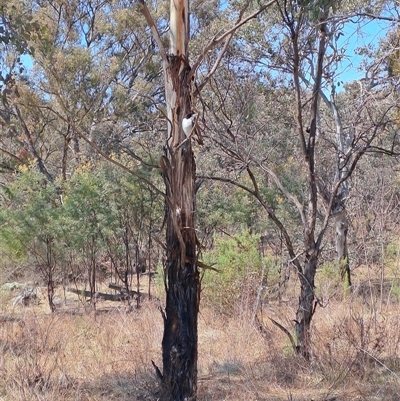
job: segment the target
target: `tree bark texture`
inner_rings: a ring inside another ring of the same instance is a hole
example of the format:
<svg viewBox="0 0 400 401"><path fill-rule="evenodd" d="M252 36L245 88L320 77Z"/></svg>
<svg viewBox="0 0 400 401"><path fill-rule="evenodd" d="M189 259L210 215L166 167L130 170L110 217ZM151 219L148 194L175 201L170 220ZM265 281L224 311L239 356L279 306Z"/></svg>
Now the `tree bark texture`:
<svg viewBox="0 0 400 401"><path fill-rule="evenodd" d="M348 226L348 222L345 210L344 210L335 216L336 242L336 249L338 260L339 271L341 276L342 281L345 287L345 291L351 289L351 282L350 267L349 263L347 242Z"/></svg>
<svg viewBox="0 0 400 401"><path fill-rule="evenodd" d="M187 55L187 46L189 35L188 0L171 0L170 36L171 42L170 52L164 61L165 87L168 119L168 138L165 156L160 157L160 163L166 188L166 235L167 255L164 274L166 293L166 306L164 320L164 334L162 344L163 368L163 385L166 399L176 401L195 400L197 391L197 365L198 351L197 347L198 337L197 328L200 297L200 280L197 265L195 222L195 182L196 166L190 138L186 138L182 128L182 120L187 113L191 112L190 81L188 77L190 70Z"/></svg>
<svg viewBox="0 0 400 401"><path fill-rule="evenodd" d="M308 205L304 207L303 218L305 256L303 268L298 262L296 266L301 288L298 307L296 315L295 329L297 340L297 352L302 355L305 359L309 360L311 355L311 340L310 336L311 322L317 305L314 293L315 287L314 283L318 262L321 244L324 233L324 229L316 236L318 208L318 184L316 170L316 141L321 85L324 68L324 60L326 49L326 39L327 29L326 22L329 7L325 6L319 10L318 25L316 29L318 41L318 50L312 96L310 100L310 117L309 128L305 130L300 80L300 49L298 41L302 24L299 22L295 29L293 24L289 24L291 30L294 55L294 70L293 70L297 101L297 126L308 177Z"/></svg>
<svg viewBox="0 0 400 401"><path fill-rule="evenodd" d="M315 287L314 282L318 259L317 253L314 252L306 256L306 260L303 271L298 273L301 285L301 288L298 307L296 315L295 329L297 341L297 350L305 359L309 360L311 355L311 344L310 333L311 321L316 308L314 292Z"/></svg>

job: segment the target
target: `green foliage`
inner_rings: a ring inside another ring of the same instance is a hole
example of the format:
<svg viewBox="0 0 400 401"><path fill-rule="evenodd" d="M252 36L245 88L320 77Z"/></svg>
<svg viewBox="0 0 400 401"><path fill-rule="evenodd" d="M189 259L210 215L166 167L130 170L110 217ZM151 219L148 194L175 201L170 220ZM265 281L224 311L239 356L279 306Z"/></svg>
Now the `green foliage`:
<svg viewBox="0 0 400 401"><path fill-rule="evenodd" d="M32 45L34 41L43 40L46 34L46 27L39 23L39 21L35 20L31 12L22 2L10 0L11 1L3 2L0 6L0 16L1 20L0 29L0 61L2 65L2 74L0 74L0 85L5 84L12 81L12 73L22 73L25 69L23 62L21 60L21 56L26 54L30 55L34 55L34 46ZM5 64L10 64L11 70L3 77ZM13 61L10 63L9 54L13 54Z"/></svg>
<svg viewBox="0 0 400 401"><path fill-rule="evenodd" d="M322 281L330 281L339 279L338 278L338 268L337 264L328 262L326 262L321 265L321 271L319 275Z"/></svg>
<svg viewBox="0 0 400 401"><path fill-rule="evenodd" d="M52 253L52 263L56 263L60 275L64 276L80 266L87 266L94 257L97 264L107 255L112 257L122 265L126 262L126 254L127 248L131 261L135 256L135 247L141 241L146 241L151 219L158 220L162 212L162 206L141 182L129 174L123 174L114 166L97 164L96 168L87 164L77 170L69 182L52 184L45 180L41 174L33 169L22 169L17 179L8 187L3 189L3 206L0 211L0 247L11 259L31 260L34 265L41 265L47 261L50 242Z"/></svg>
<svg viewBox="0 0 400 401"><path fill-rule="evenodd" d="M383 261L386 269L387 267L391 273L394 277L399 277L398 266L399 268L400 256L400 246L399 241L398 239L394 239L388 243L385 248L383 254Z"/></svg>
<svg viewBox="0 0 400 401"><path fill-rule="evenodd" d="M327 18L327 13L330 8L334 14L340 7L341 3L340 1L326 0L303 0L300 4L304 6L306 10L308 10L310 17L311 21L315 22L319 22L321 18Z"/></svg>
<svg viewBox="0 0 400 401"><path fill-rule="evenodd" d="M264 232L269 223L265 218L265 214L259 202L250 194L244 190L220 183L214 183L210 186L204 185L198 193L197 200L197 221L202 230L207 232L216 229L229 231L234 227L234 232L238 232L241 230L249 230L253 232ZM272 199L275 197L268 188L263 188L263 192L268 199Z"/></svg>
<svg viewBox="0 0 400 401"><path fill-rule="evenodd" d="M399 280L393 280L393 282L391 290L391 295L396 298L399 299L400 299L400 289Z"/></svg>
<svg viewBox="0 0 400 401"><path fill-rule="evenodd" d="M9 6L2 5L0 8L0 14L2 21L2 26L0 26L0 42L6 46L13 45L20 54L25 54L30 52L31 50L28 46L28 42L31 38L34 32L40 32L40 27L37 21L32 21L32 15L22 15L15 5Z"/></svg>
<svg viewBox="0 0 400 401"><path fill-rule="evenodd" d="M220 272L206 271L203 280L203 298L223 313L233 313L236 304L248 299L252 303L247 306L253 306L252 302L258 291L261 285L265 285L268 281L273 283L279 280L279 274L276 268L274 261L270 256L262 257L259 251L259 236L250 234L247 230L239 234L216 238L214 247L211 251L204 253L204 259L207 264L214 264Z"/></svg>
<svg viewBox="0 0 400 401"><path fill-rule="evenodd" d="M2 245L2 249L12 257L18 259L24 259L31 253L43 261L45 253L41 246L52 237L58 229L58 214L57 203L59 203L55 186L47 182L39 172L27 170L23 170L18 179L8 187L5 195L8 202L4 202L3 206L0 213L0 241Z"/></svg>
<svg viewBox="0 0 400 401"><path fill-rule="evenodd" d="M65 233L65 238L78 249L82 249L88 238L98 238L100 229L107 226L112 218L113 209L109 207L108 198L108 194L110 185L105 180L100 170L94 171L90 168L85 168L75 173L71 181L67 183L65 187L66 191L63 208L65 212L63 216L65 220L63 225Z"/></svg>

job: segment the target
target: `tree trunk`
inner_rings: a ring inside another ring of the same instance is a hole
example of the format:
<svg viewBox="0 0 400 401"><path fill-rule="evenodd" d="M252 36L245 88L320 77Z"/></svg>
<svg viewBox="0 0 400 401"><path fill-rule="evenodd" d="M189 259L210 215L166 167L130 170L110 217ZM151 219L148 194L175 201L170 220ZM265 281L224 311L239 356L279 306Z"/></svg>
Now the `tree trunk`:
<svg viewBox="0 0 400 401"><path fill-rule="evenodd" d="M48 270L47 287L47 294L49 307L52 313L54 313L56 308L54 302L54 295L55 293L53 275L53 266L48 266Z"/></svg>
<svg viewBox="0 0 400 401"><path fill-rule="evenodd" d="M164 334L162 343L164 392L167 400L180 401L196 399L197 385L197 341L198 337L197 326L200 297L200 281L197 266L195 224L195 161L190 138L186 139L182 126L182 120L187 113L191 112L190 95L190 83L187 78L190 71L187 55L187 46L189 35L188 0L171 0L170 33L171 44L170 51L164 63L165 85L168 121L168 138L165 156L160 157L160 163L166 188L166 234L167 256L164 275L166 294L166 307L164 319Z"/></svg>
<svg viewBox="0 0 400 401"><path fill-rule="evenodd" d="M311 355L311 351L310 330L312 318L316 308L314 293L314 281L317 267L318 255L315 250L313 253L307 256L303 272L298 272L301 286L301 290L298 307L296 315L295 329L297 341L297 352L302 355L305 359L309 360Z"/></svg>
<svg viewBox="0 0 400 401"><path fill-rule="evenodd" d="M96 308L96 299L95 295L96 291L96 269L95 248L95 241L94 237L91 238L90 247L90 252L89 250L90 259L88 263L88 277L89 285L91 296L91 305L95 310Z"/></svg>
<svg viewBox="0 0 400 401"><path fill-rule="evenodd" d="M53 259L53 255L52 251L53 251L52 245L53 243L53 239L47 236L46 241L46 264L44 268L45 269L44 274L46 276L47 286L47 294L48 302L51 312L55 312L54 296L55 292L54 285L53 274L55 269L55 265Z"/></svg>
<svg viewBox="0 0 400 401"><path fill-rule="evenodd" d="M338 260L339 271L341 276L341 279L344 285L345 291L349 291L351 288L351 280L349 260L348 253L347 241L348 227L348 222L345 210L343 210L335 216L336 242L336 249Z"/></svg>

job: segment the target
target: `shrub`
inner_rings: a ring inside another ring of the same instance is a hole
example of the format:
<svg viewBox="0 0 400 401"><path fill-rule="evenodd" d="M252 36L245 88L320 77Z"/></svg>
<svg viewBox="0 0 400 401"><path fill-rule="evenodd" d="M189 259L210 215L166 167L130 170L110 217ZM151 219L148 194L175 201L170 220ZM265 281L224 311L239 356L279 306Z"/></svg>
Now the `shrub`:
<svg viewBox="0 0 400 401"><path fill-rule="evenodd" d="M214 248L210 251L204 254L204 259L207 264L213 264L214 262L218 272L210 271L206 271L203 278L203 297L205 302L210 304L218 310L225 314L230 314L240 307L241 311L252 309L254 306L258 295L263 293L267 285L276 284L279 280L279 274L273 257L269 255L262 257L259 251L259 235L253 235L246 231L240 234L216 238Z"/></svg>

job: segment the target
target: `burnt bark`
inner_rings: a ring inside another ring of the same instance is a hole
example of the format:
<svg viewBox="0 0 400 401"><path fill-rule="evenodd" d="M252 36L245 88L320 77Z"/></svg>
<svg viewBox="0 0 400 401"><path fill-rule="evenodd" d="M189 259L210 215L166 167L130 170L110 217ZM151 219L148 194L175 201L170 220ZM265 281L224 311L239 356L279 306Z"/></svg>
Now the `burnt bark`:
<svg viewBox="0 0 400 401"><path fill-rule="evenodd" d="M52 313L55 312L56 307L54 303L55 287L53 276L56 266L54 262L53 253L53 239L50 237L46 237L45 241L46 245L46 262L44 266L41 270L46 280L47 292L47 296L49 307Z"/></svg>
<svg viewBox="0 0 400 401"><path fill-rule="evenodd" d="M165 400L173 401L196 400L197 380L198 336L197 327L200 298L200 277L197 265L197 243L195 231L195 184L196 166L190 136L186 138L182 126L182 119L192 111L191 103L192 83L188 54L189 28L189 0L170 0L170 48L168 54L165 50L163 42L144 0L140 0L139 3L159 48L163 63L168 132L164 155L160 157L159 163L165 184L166 222L166 261L164 267L164 281L166 293L166 306L164 316L164 332L162 344L163 374L157 367L156 372L161 381Z"/></svg>
<svg viewBox="0 0 400 401"><path fill-rule="evenodd" d="M191 111L191 83L187 49L189 36L188 0L171 0L170 17L170 53L163 58L168 122L168 136L164 155L159 158L166 189L166 261L164 269L164 278L166 293L166 305L164 317L164 333L162 343L163 372L162 376L165 399L174 401L195 400L197 391L198 334L197 330L200 295L200 279L197 264L197 250L195 228L195 184L196 166L190 137L186 138L182 126L182 119Z"/></svg>
<svg viewBox="0 0 400 401"><path fill-rule="evenodd" d="M87 267L88 279L90 291L91 296L90 296L92 308L96 309L96 299L95 295L96 291L96 268L95 245L95 238L92 236L89 247L89 258Z"/></svg>
<svg viewBox="0 0 400 401"><path fill-rule="evenodd" d="M247 2L239 14L238 24L217 38L213 38L191 68L188 55L189 29L189 0L170 0L170 48L168 54L165 50L163 42L144 0L139 0L141 10L149 25L159 49L163 64L168 124L168 135L165 154L161 156L159 162L166 188L165 196L166 206L166 261L164 271L164 277L166 293L166 307L164 316L164 334L162 343L163 365L163 373L156 369L157 376L162 379L166 400L187 401L196 399L197 385L197 361L198 353L197 342L198 338L197 325L200 297L200 277L198 269L197 240L195 232L196 166L191 141L191 134L186 138L182 126L182 119L192 111L191 99L196 97L203 86L214 73L227 49L233 34L239 27L262 12L266 8L275 2L270 2L244 19L243 14L251 3ZM213 67L202 83L192 90L195 72L208 52L223 40L225 42Z"/></svg>
<svg viewBox="0 0 400 401"><path fill-rule="evenodd" d="M55 306L54 301L55 289L53 277L53 268L49 266L47 281L47 295L49 307L52 313L55 312L56 307Z"/></svg>
<svg viewBox="0 0 400 401"><path fill-rule="evenodd" d="M318 255L314 250L314 252L306 256L306 261L303 270L298 272L299 280L300 278L301 288L298 307L296 314L295 329L297 341L297 352L303 356L307 360L309 360L311 356L311 346L310 331L312 318L314 314L316 306L314 291L315 286L314 281L317 267Z"/></svg>
<svg viewBox="0 0 400 401"><path fill-rule="evenodd" d="M177 102L169 107L170 129L169 142L166 148L166 155L161 157L160 164L163 171L167 199L166 206L167 211L166 232L167 257L165 267L166 306L164 320L164 334L162 344L163 366L163 382L166 399L175 401L194 400L197 392L197 359L198 355L197 344L197 321L200 299L200 280L197 266L196 243L196 237L194 228L195 200L195 175L196 167L190 139L185 138L181 125L182 118L190 111L189 85L186 78L190 69L179 55L169 55L166 76L166 86L167 98L172 99L176 98Z"/></svg>

